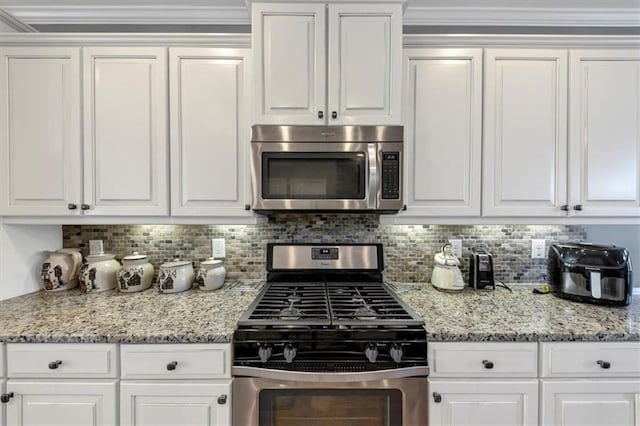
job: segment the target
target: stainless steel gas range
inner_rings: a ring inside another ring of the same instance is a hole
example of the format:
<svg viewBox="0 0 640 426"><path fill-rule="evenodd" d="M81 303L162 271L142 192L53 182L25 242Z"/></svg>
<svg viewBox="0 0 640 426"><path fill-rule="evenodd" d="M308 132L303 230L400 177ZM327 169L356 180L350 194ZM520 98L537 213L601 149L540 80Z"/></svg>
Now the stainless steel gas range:
<svg viewBox="0 0 640 426"><path fill-rule="evenodd" d="M418 426L427 424L427 353L426 334L423 321L405 305L382 280L383 262L382 246L378 244L268 244L267 249L267 285L240 320L234 334L233 389L234 400L233 425L271 426L280 425L405 425Z"/></svg>

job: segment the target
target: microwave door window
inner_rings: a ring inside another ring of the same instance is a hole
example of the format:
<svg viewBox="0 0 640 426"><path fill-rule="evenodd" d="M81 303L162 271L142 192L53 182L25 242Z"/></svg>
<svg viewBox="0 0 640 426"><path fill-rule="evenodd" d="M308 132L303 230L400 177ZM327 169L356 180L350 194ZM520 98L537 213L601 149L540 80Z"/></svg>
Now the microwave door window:
<svg viewBox="0 0 640 426"><path fill-rule="evenodd" d="M366 195L366 158L364 153L263 153L263 198L268 199L364 199Z"/></svg>

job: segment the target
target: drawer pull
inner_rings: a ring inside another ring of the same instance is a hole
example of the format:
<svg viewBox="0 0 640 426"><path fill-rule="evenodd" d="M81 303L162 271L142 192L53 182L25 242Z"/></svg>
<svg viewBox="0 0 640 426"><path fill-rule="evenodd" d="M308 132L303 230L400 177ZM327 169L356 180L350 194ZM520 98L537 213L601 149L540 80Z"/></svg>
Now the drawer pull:
<svg viewBox="0 0 640 426"><path fill-rule="evenodd" d="M217 400L218 404L222 405L226 403L227 401L227 395L225 394L222 395L217 398Z"/></svg>
<svg viewBox="0 0 640 426"><path fill-rule="evenodd" d="M487 369L493 369L494 366L493 362L487 360L483 360L482 362L483 366Z"/></svg>
<svg viewBox="0 0 640 426"><path fill-rule="evenodd" d="M602 361L603 360L598 360L597 363L601 368L605 369L609 369L611 366L610 362Z"/></svg>
<svg viewBox="0 0 640 426"><path fill-rule="evenodd" d="M62 361L61 360L57 360L52 362L51 361L48 365L48 368L53 370L58 368L62 363Z"/></svg>
<svg viewBox="0 0 640 426"><path fill-rule="evenodd" d="M0 401L3 403L7 403L11 400L10 399L14 397L14 393L12 392L11 392L4 394L0 395Z"/></svg>
<svg viewBox="0 0 640 426"><path fill-rule="evenodd" d="M168 371L172 371L176 369L178 362L176 361L171 361L173 362L169 362L166 366L166 368Z"/></svg>
<svg viewBox="0 0 640 426"><path fill-rule="evenodd" d="M435 392L433 392L433 398L435 403L441 403L442 399L442 397L439 393Z"/></svg>

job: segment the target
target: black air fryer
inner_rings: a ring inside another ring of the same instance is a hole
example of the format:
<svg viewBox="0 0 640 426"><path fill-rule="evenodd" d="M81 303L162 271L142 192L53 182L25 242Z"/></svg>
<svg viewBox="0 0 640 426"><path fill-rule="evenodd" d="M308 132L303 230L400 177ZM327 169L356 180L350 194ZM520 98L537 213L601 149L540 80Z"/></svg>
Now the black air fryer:
<svg viewBox="0 0 640 426"><path fill-rule="evenodd" d="M583 302L614 306L626 306L630 304L632 296L632 267L628 252L625 248L612 245L600 245L585 243L571 243L554 243L550 244L547 256L547 280L555 295L563 298Z"/></svg>

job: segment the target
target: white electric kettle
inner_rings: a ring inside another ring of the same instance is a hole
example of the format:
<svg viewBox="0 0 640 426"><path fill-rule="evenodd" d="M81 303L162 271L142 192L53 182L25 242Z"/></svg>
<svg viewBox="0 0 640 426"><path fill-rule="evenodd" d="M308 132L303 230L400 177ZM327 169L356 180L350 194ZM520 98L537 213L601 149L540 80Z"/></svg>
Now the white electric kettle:
<svg viewBox="0 0 640 426"><path fill-rule="evenodd" d="M446 243L441 246L439 252L434 256L435 264L432 275L431 282L434 287L439 290L452 292L456 291L460 291L464 289L464 284L461 272L459 268L460 263L456 256L451 251L451 243Z"/></svg>

